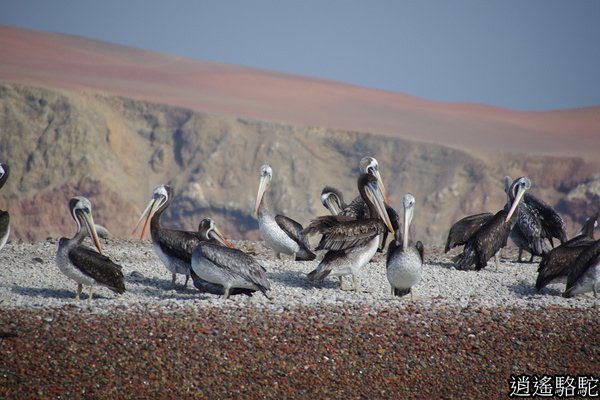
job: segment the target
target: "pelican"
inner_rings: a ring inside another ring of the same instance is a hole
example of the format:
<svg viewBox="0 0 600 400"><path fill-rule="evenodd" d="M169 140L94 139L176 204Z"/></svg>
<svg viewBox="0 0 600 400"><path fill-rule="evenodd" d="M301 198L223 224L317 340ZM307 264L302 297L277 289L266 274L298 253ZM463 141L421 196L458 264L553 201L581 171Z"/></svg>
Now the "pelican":
<svg viewBox="0 0 600 400"><path fill-rule="evenodd" d="M359 272L371 259L377 250L379 243L379 236L388 230L395 233L385 207L385 200L377 180L372 174L361 174L358 180L358 188L373 217L368 219L357 220L347 216L322 216L312 221L305 231L308 235L321 232L322 236L316 250L324 249L328 250L323 259L316 269L308 274L308 280L312 282L322 282L328 275L340 277L340 289L344 290L342 276L352 275L354 285L353 290L358 291L360 287Z"/></svg>
<svg viewBox="0 0 600 400"><path fill-rule="evenodd" d="M487 213L482 213L468 216L461 219L453 224L449 231L445 247L445 253L448 253L452 248L466 244L473 233L474 233L495 214L485 212Z"/></svg>
<svg viewBox="0 0 600 400"><path fill-rule="evenodd" d="M266 291L270 289L270 283L266 277L265 270L261 265L250 256L240 250L233 248L225 247L217 243L205 242L201 242L192 253L191 265L193 272L200 278L205 281L223 288L224 299L228 299L231 294L233 289L237 289L238 293L250 294L259 290L268 298Z"/></svg>
<svg viewBox="0 0 600 400"><path fill-rule="evenodd" d="M457 269L470 269L471 265L475 264L475 269L480 270L486 266L488 261L491 257L496 255L497 251L505 245L511 230L516 222L516 216L515 212L525 193L531 186L530 180L526 177L521 177L513 182L509 190L507 201L505 208L499 211L477 230L469 239L464 248L462 253L455 258Z"/></svg>
<svg viewBox="0 0 600 400"><path fill-rule="evenodd" d="M337 215L341 213L347 206L343 198L342 192L333 187L327 186L321 191L321 201L324 207L333 215Z"/></svg>
<svg viewBox="0 0 600 400"><path fill-rule="evenodd" d="M571 269L575 265L574 262L581 253L594 242L594 230L597 224L598 212L585 221L581 233L567 241L556 247L542 257L538 270L538 276L536 282L536 288L538 291L551 283L565 282Z"/></svg>
<svg viewBox="0 0 600 400"><path fill-rule="evenodd" d="M148 222L150 220L150 229L154 251L172 275L171 287L175 289L176 274L182 274L187 276L183 287L186 288L190 276L191 266L191 256L194 249L204 240L218 240L228 246L233 246L220 233L210 222L205 225L200 224L201 232L196 232L168 229L162 227L160 221L161 215L169 206L174 196L174 192L171 186L163 184L156 187L153 192L153 197L142 214L134 230L135 231L145 216L145 221L140 238L143 238L147 230Z"/></svg>
<svg viewBox="0 0 600 400"><path fill-rule="evenodd" d="M373 175L376 179L380 190L385 200L385 204L388 205L389 201L379 170L379 166L378 162L374 157L366 156L360 160L359 167L360 173ZM352 200L351 203L342 209L342 215L349 216L358 219L362 219L374 217L368 214L369 210L363 198L359 195Z"/></svg>
<svg viewBox="0 0 600 400"><path fill-rule="evenodd" d="M308 239L304 233L302 225L292 219L282 215L273 215L266 204L264 196L272 180L272 168L267 164L263 164L260 169L260 178L255 209L258 219L259 229L262 237L266 244L277 253L278 258L281 253L288 254L293 256L294 260L309 261L313 260L317 257L309 248Z"/></svg>
<svg viewBox="0 0 600 400"><path fill-rule="evenodd" d="M596 240L577 257L571 270L568 275L566 289L562 296L568 298L575 295L587 292L592 291L596 300L598 297L598 292L600 288L600 240Z"/></svg>
<svg viewBox="0 0 600 400"><path fill-rule="evenodd" d="M7 241L10 233L10 214L6 211L0 210L0 250L3 248ZM9 166L6 164L0 163L0 189L3 187L7 180L9 175Z"/></svg>
<svg viewBox="0 0 600 400"><path fill-rule="evenodd" d="M414 213L415 197L409 193L404 195L403 200L404 214L403 233L402 238L397 238L389 243L386 264L386 274L391 286L391 294L397 296L403 296L410 293L412 298L412 287L418 284L421 279L422 267L424 260L424 247L421 241L417 241L415 245L409 245L409 229Z"/></svg>
<svg viewBox="0 0 600 400"><path fill-rule="evenodd" d="M199 223L198 232L202 240L223 245L232 248L234 247L232 243L219 231L214 220L210 218L205 218Z"/></svg>
<svg viewBox="0 0 600 400"><path fill-rule="evenodd" d="M103 254L96 231L91 211L91 204L87 198L78 196L71 199L69 203L71 214L77 225L77 229L73 238L69 239L64 237L60 239L56 259L57 265L62 273L77 282L78 286L75 299L79 300L84 285L90 287L88 304L91 304L95 284L105 286L114 292L121 294L125 292L124 277L121 266L116 264ZM90 236L99 253L81 244L86 235Z"/></svg>
<svg viewBox="0 0 600 400"><path fill-rule="evenodd" d="M557 212L549 205L542 200L527 192L518 208L518 213L517 222L511 231L510 236L513 241L519 248L518 262L522 262L522 252L524 250L532 254L529 263L533 261L534 256L542 256L547 253L554 247L553 238L557 239L563 244L567 239L565 224L563 220ZM510 177L505 176L504 180L505 190L510 185Z"/></svg>

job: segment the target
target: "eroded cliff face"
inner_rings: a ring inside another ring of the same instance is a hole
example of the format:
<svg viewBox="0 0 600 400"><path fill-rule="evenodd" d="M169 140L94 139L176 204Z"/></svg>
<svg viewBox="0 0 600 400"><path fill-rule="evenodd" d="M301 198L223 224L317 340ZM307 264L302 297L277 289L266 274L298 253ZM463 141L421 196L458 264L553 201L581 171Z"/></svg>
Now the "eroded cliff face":
<svg viewBox="0 0 600 400"><path fill-rule="evenodd" d="M72 234L75 226L67 210L68 199L75 195L86 195L93 203L96 222L106 226L115 236L129 236L157 183L171 183L177 192L174 202L163 218L164 226L194 230L202 218L210 216L215 219L224 233L232 238L258 239L257 223L253 215L260 164L270 163L275 174L267 198L273 209L305 224L312 218L326 213L320 202L320 191L326 185L338 186L349 202L357 193L358 160L367 154L376 157L393 207L400 209L403 192L412 192L417 200L413 231L416 237L429 243L442 243L452 222L468 214L501 209L505 200L502 177L528 175L534 184L533 193L559 208L572 233L577 229L588 211L598 206L596 198L589 196L575 202L567 199L567 193L592 180L595 170L581 159L518 155L474 155L446 147L360 133L228 117L100 94L66 92L9 84L0 85L0 159L11 165L11 177L0 193L0 207L11 212L11 240L38 240Z"/></svg>

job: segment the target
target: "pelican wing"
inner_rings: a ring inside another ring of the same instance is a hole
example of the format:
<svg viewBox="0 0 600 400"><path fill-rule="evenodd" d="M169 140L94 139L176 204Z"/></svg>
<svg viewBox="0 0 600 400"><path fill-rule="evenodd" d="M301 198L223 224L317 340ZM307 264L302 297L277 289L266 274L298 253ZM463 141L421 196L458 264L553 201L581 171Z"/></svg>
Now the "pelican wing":
<svg viewBox="0 0 600 400"><path fill-rule="evenodd" d="M157 242L163 252L167 255L181 259L191 263L191 255L193 251L202 241L199 234L197 232L193 232L176 230L169 230L165 229L158 239Z"/></svg>
<svg viewBox="0 0 600 400"><path fill-rule="evenodd" d="M475 269L479 270L485 267L489 259L496 254L496 252L506 244L511 228L510 223L504 222L508 211L500 210L474 233L464 247L463 252L454 259L457 264L458 269L464 270L469 269L471 265L475 264Z"/></svg>
<svg viewBox="0 0 600 400"><path fill-rule="evenodd" d="M308 240L304 232L301 224L294 220L290 218L283 215L276 215L275 220L279 227L293 240L306 250L310 252Z"/></svg>
<svg viewBox="0 0 600 400"><path fill-rule="evenodd" d="M536 210L540 218L544 236L549 239L555 238L559 239L563 244L567 239L566 230L566 226L563 220L560 216L549 204L529 193L526 193L524 197L524 202L530 207Z"/></svg>
<svg viewBox="0 0 600 400"><path fill-rule="evenodd" d="M124 281L124 277L121 266L115 263L107 257L102 255L95 251L85 246L77 246L70 251L68 255L70 262L81 270L81 272L93 278L97 283L105 286L118 293L123 293L125 290Z"/></svg>
<svg viewBox="0 0 600 400"><path fill-rule="evenodd" d="M517 224L525 240L528 244L534 254L539 255L545 254L544 236L543 232L542 221L537 210L523 203L519 205L519 210L517 220Z"/></svg>
<svg viewBox="0 0 600 400"><path fill-rule="evenodd" d="M567 277L574 262L581 253L595 241L587 237L587 240L581 240L577 242L567 242L553 249L548 253L543 256L538 269L538 274L536 282L536 289L539 290L544 287L555 279L561 277Z"/></svg>
<svg viewBox="0 0 600 400"><path fill-rule="evenodd" d="M265 269L252 257L240 250L234 248L230 248L207 242L202 242L198 247L201 255L210 261L221 269L223 273L227 274L233 277L240 277L260 287L262 292L266 290L270 289L270 284L266 276Z"/></svg>
<svg viewBox="0 0 600 400"><path fill-rule="evenodd" d="M449 231L445 248L446 253L454 247L466 244L470 237L484 224L491 218L492 218L494 214L485 212L487 213L482 213L468 216L461 219L453 224Z"/></svg>
<svg viewBox="0 0 600 400"><path fill-rule="evenodd" d="M577 282L591 266L593 266L600 256L600 240L597 240L583 251L574 262L568 276L566 288L563 295L566 297L570 297L570 292L574 287Z"/></svg>
<svg viewBox="0 0 600 400"><path fill-rule="evenodd" d="M417 250L421 260L421 263L424 263L424 246L422 242L421 241L417 241L415 246Z"/></svg>
<svg viewBox="0 0 600 400"><path fill-rule="evenodd" d="M305 231L322 233L322 237L320 242L315 250L343 250L364 244L371 240L374 237L385 232L387 228L384 222L378 219L356 220L338 216L323 216L312 221Z"/></svg>
<svg viewBox="0 0 600 400"><path fill-rule="evenodd" d="M202 293L208 293L216 295L224 295L225 291L223 286L219 284L212 283L204 280L199 277L192 269L190 272L194 286ZM229 293L232 295L243 294L248 296L252 296L252 294L256 291L252 289L240 288L231 288Z"/></svg>

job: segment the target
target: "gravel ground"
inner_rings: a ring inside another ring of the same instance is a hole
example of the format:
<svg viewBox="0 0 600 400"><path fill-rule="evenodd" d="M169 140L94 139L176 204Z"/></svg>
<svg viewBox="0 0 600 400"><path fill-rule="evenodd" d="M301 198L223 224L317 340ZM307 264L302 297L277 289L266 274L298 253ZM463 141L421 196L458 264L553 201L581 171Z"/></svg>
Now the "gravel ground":
<svg viewBox="0 0 600 400"><path fill-rule="evenodd" d="M278 260L258 242L235 242L238 247L254 255L265 267L272 284L271 301L261 295L233 297L229 300L180 288L184 278L178 277L178 290L169 290L170 276L155 255L149 241L111 239L103 243L104 252L124 268L127 292L119 297L103 287L97 290L90 309L85 294L80 302L73 300L76 284L61 274L54 263L57 240L35 243L7 244L0 254L0 398L170 398L193 397L296 398L312 396L319 398L401 398L496 398L509 396L511 374L543 377L589 375L600 379L600 319L591 294L564 300L560 295L564 285L552 285L540 294L535 293L536 264L514 264L516 252L510 248L497 271L491 265L483 271L457 271L439 247L427 250L422 283L416 288L414 300L391 298L385 274L385 257L379 253L362 274L363 293L339 291L337 280L332 278L315 287L304 278L319 262L293 262L288 259Z"/></svg>

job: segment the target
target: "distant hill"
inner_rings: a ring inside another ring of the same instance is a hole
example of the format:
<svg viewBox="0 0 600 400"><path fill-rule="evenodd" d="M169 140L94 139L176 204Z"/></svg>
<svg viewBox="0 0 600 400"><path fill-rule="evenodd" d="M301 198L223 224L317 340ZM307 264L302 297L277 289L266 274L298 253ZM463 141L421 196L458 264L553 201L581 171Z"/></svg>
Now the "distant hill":
<svg viewBox="0 0 600 400"><path fill-rule="evenodd" d="M0 80L56 88L100 92L225 115L301 125L316 126L386 135L392 137L440 144L464 150L521 152L528 154L582 157L592 161L597 159L597 144L600 139L600 107L545 112L523 113L483 105L447 103L427 101L403 94L374 90L336 82L297 76L258 69L187 59L74 36L39 32L0 25Z"/></svg>
<svg viewBox="0 0 600 400"><path fill-rule="evenodd" d="M173 183L177 195L164 224L194 230L201 218L212 216L230 237L257 239L258 234L253 212L260 164L268 161L275 171L269 199L274 208L305 224L314 216L326 213L318 198L323 185L334 185L344 192L348 200L355 196L359 159L366 154L377 158L393 205L399 209L403 192L411 191L417 199L414 234L428 243L442 243L451 223L468 213L497 210L503 205L502 176L528 175L534 183L533 193L560 208L573 233L585 216L599 204L598 165L589 157L597 148L599 108L537 113L520 113L483 106L434 103L399 94L245 68L188 60L65 35L47 34L0 26L0 159L11 164L11 177L0 193L0 208L11 211L12 240L36 240L72 234L74 226L67 209L67 200L78 193L88 196L94 205L94 218L117 236L128 236L157 183ZM546 144L540 147L530 146L543 138Z"/></svg>

